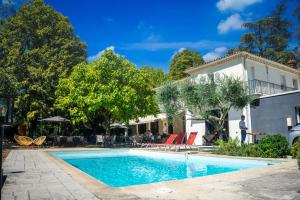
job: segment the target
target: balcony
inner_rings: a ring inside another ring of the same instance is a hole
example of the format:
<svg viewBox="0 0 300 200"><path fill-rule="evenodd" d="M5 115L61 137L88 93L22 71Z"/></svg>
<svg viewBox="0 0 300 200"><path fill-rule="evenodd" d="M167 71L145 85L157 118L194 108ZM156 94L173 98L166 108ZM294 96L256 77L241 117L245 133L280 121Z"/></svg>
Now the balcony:
<svg viewBox="0 0 300 200"><path fill-rule="evenodd" d="M251 94L255 94L270 95L284 92L296 90L299 88L294 88L288 87L284 85L281 85L269 82L254 79L248 81L248 85L250 93Z"/></svg>

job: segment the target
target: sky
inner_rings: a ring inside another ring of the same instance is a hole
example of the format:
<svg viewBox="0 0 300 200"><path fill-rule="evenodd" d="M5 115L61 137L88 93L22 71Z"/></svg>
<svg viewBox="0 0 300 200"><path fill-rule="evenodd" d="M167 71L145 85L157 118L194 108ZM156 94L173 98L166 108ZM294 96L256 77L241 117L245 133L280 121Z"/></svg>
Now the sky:
<svg viewBox="0 0 300 200"><path fill-rule="evenodd" d="M146 66L161 67L167 72L173 55L187 48L197 51L202 55L205 61L209 61L224 55L228 48L234 47L239 44L240 36L246 31L240 26L247 21L252 21L270 14L280 0L87 0L83 1L75 0L45 0L45 2L64 15L67 16L74 27L75 34L79 36L81 40L87 42L87 52L89 61L97 59L105 49L111 49L137 65L137 67ZM291 13L297 0L287 0L289 3L288 13Z"/></svg>

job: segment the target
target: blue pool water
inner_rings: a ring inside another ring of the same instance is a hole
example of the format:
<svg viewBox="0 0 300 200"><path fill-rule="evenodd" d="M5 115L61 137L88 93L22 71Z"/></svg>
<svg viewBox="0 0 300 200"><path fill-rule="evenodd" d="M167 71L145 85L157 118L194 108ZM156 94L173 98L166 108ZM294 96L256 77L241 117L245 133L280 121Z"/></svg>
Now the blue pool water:
<svg viewBox="0 0 300 200"><path fill-rule="evenodd" d="M184 155L150 152L135 150L105 150L101 151L84 151L62 152L54 152L53 155L65 161L75 167L90 175L104 183L112 187L119 187L128 186L173 180L204 176L223 173L265 166L272 163L268 161L247 160L235 159L220 158L188 155L188 158Z"/></svg>

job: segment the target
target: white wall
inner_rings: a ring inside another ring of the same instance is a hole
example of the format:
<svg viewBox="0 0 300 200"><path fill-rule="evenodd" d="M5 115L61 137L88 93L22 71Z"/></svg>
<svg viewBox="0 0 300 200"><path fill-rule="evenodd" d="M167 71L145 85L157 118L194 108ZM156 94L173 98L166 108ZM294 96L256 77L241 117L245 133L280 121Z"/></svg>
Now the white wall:
<svg viewBox="0 0 300 200"><path fill-rule="evenodd" d="M186 128L187 138L188 138L190 133L193 132L198 132L197 136L194 143L196 145L202 145L203 143L203 137L205 133L205 121L203 120L197 120L197 123L196 120L191 120L193 118L190 112L187 112L186 115ZM191 122L193 121L193 123Z"/></svg>
<svg viewBox="0 0 300 200"><path fill-rule="evenodd" d="M243 63L242 59L237 59L230 62L218 65L219 66L210 67L206 69L201 70L196 76L198 78L205 76L208 74L215 74L215 77L217 73L221 75L224 74L228 76L238 77L242 80L246 81L244 72Z"/></svg>
<svg viewBox="0 0 300 200"><path fill-rule="evenodd" d="M300 88L300 79L299 75L276 68L269 65L263 64L259 62L247 59L246 60L246 64L249 77L249 80L256 79L264 81L273 83L279 85L281 85L281 75L284 75L286 78L287 87L293 88L293 79L297 79L298 81L298 88ZM251 74L251 67L254 67L255 69L255 77L252 77Z"/></svg>

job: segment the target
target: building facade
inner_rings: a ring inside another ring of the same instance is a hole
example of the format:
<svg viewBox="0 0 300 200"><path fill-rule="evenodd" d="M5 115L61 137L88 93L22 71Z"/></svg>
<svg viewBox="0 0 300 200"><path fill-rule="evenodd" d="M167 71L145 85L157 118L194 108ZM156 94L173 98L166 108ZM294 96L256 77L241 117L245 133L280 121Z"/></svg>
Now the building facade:
<svg viewBox="0 0 300 200"><path fill-rule="evenodd" d="M189 68L186 72L192 78L197 79L212 73L216 79L217 78L222 75L232 76L240 78L240 80L244 81L249 89L249 93L252 95L258 96L264 106L265 101L264 97L270 96L282 93L286 93L299 90L300 86L300 70L264 58L245 52L241 52L201 65L201 66ZM226 125L228 129L230 138L235 139L235 138L240 139L240 134L239 123L241 115L245 115L246 119L246 123L249 132L257 131L270 132L271 134L278 131L283 131L283 129L267 129L258 123L264 123L264 121L259 120L258 114L260 109L253 109L251 105L247 105L243 110L230 110ZM197 131L198 134L194 144L203 145L203 136L208 133L209 130L208 125L205 120L197 119L188 111L184 111L177 116L173 122L174 126L172 131L177 133L183 131L187 132L187 138L190 132ZM248 134L246 141L251 142L252 138ZM277 121L268 121L271 127L273 123L280 123ZM294 105L290 108L285 108L295 111L294 107L298 105ZM283 101L282 104L288 104L289 101ZM286 136L287 132L286 131L281 133ZM166 120L161 118L155 120ZM286 122L286 119L279 119ZM266 107L265 109L270 109Z"/></svg>

